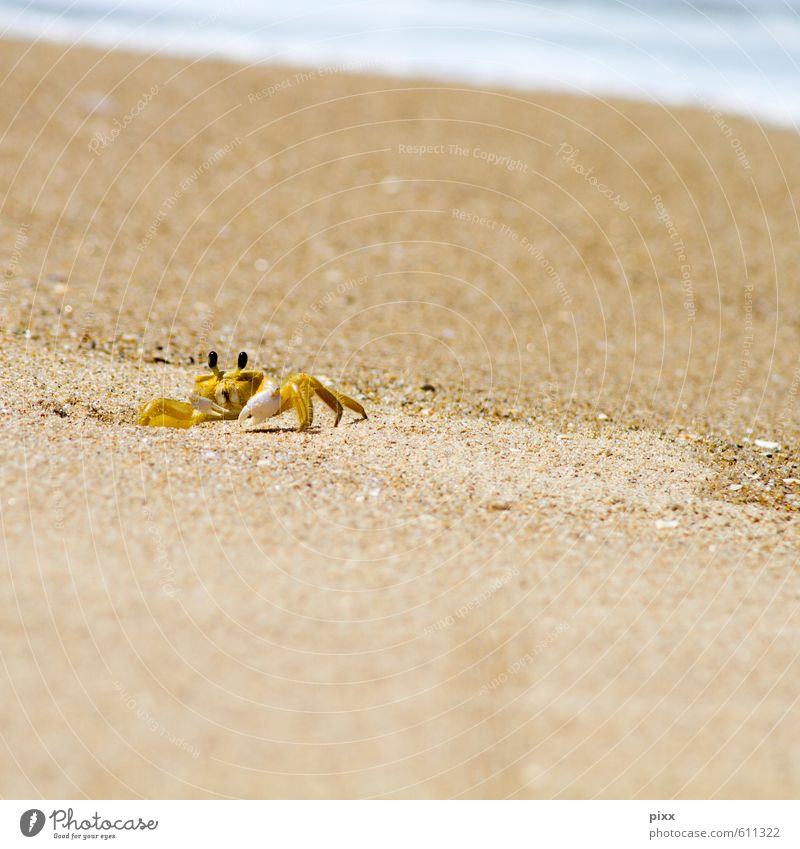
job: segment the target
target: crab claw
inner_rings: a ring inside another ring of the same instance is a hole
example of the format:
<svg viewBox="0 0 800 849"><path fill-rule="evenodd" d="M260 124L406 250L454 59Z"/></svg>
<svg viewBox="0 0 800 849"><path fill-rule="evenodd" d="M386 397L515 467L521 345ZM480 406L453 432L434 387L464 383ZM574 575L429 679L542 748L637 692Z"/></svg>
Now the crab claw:
<svg viewBox="0 0 800 849"><path fill-rule="evenodd" d="M280 388L275 384L265 380L262 390L253 396L244 407L239 415L238 420L242 425L251 417L256 425L279 413L281 406L281 397Z"/></svg>
<svg viewBox="0 0 800 849"><path fill-rule="evenodd" d="M206 414L216 413L224 415L226 412L225 408L210 399L194 393L189 396L193 408L201 413Z"/></svg>

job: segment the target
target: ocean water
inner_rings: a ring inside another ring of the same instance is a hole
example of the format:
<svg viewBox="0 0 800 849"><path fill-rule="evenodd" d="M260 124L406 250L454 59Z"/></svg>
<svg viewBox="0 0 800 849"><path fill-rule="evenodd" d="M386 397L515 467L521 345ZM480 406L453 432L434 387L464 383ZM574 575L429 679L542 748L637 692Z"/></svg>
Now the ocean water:
<svg viewBox="0 0 800 849"><path fill-rule="evenodd" d="M375 0L369 2L242 0L0 0L0 30L6 34L155 52L305 66L374 71L394 75L425 75L456 82L568 91L576 94L619 95L662 103L693 103L789 126L800 126L800 0L629 0L565 0L561 2L522 2L515 0Z"/></svg>

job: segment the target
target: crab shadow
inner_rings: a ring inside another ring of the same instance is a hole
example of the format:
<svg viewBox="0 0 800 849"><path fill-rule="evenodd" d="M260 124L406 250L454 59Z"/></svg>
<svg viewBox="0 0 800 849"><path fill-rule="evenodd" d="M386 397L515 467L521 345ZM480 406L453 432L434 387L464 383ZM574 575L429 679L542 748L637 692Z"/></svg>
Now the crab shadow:
<svg viewBox="0 0 800 849"><path fill-rule="evenodd" d="M290 433L298 433L297 428L290 426L285 427L273 426L268 427L255 427L247 430L248 433L265 434ZM321 425L314 425L301 432L311 434L317 434L329 429ZM361 423L364 419L353 419L346 422L341 422L337 427L350 427Z"/></svg>
<svg viewBox="0 0 800 849"><path fill-rule="evenodd" d="M251 428L247 430L247 433L260 434L295 433L298 432L296 427L286 426L288 427L281 427L274 426L270 427L261 427ZM315 433L320 431L321 429L317 426L306 429L305 433Z"/></svg>

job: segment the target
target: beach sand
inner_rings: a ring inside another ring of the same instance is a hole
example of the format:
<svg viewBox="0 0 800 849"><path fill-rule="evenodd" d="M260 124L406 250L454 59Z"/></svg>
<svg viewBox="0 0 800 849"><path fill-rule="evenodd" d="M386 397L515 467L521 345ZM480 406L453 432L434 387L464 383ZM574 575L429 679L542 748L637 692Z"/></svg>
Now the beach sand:
<svg viewBox="0 0 800 849"><path fill-rule="evenodd" d="M348 69L251 67L5 41L0 52L0 260L3 264L0 406L0 647L0 795L7 797L795 797L800 793L798 548L800 379L800 141L795 133L704 110L380 78ZM333 427L330 411L318 404L316 428L299 435L289 414L251 432L232 422L180 431L137 428L136 406L160 394L185 399L210 347L226 367L245 349L254 365L277 377L299 369L328 377L367 406L370 420Z"/></svg>

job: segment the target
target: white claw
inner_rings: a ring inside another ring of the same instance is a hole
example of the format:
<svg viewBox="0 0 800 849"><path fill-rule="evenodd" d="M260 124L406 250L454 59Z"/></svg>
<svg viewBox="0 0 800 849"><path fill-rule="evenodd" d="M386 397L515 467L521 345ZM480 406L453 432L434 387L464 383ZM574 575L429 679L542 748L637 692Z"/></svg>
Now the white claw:
<svg viewBox="0 0 800 849"><path fill-rule="evenodd" d="M264 389L252 397L241 411L238 419L241 424L252 418L255 424L259 424L265 420L277 414L280 408L281 402L280 388L276 384L270 383L264 383Z"/></svg>
<svg viewBox="0 0 800 849"><path fill-rule="evenodd" d="M200 396L196 394L192 394L190 397L190 401L193 407L200 412L206 414L214 412L223 414L226 412L225 408L216 403L211 399Z"/></svg>

